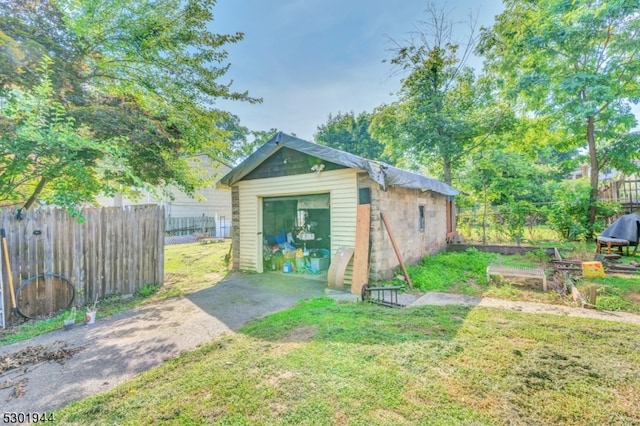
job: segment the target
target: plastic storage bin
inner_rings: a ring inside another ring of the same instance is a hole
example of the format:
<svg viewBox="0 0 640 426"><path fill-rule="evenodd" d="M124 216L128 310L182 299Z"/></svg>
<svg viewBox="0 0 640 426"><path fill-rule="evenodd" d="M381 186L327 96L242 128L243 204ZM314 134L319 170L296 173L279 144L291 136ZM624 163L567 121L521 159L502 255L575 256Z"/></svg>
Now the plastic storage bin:
<svg viewBox="0 0 640 426"><path fill-rule="evenodd" d="M604 277L605 274L602 263L598 261L593 261L589 262L582 262L582 269L584 277Z"/></svg>
<svg viewBox="0 0 640 426"><path fill-rule="evenodd" d="M329 265L329 258L311 258L310 260L311 264L311 268L315 270L320 271L328 269Z"/></svg>

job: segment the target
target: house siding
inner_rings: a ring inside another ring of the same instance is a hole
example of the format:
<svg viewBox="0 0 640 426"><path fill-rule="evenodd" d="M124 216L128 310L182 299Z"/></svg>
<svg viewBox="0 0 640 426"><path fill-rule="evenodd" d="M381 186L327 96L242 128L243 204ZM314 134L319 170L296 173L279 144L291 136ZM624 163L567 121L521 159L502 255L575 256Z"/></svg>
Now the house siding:
<svg viewBox="0 0 640 426"><path fill-rule="evenodd" d="M357 207L357 170L351 169L324 171L318 174L313 173L240 181L234 186L238 188L238 209L237 220L234 220L234 229L239 228L239 257L238 268L242 270L249 270L261 272L263 268L261 256L262 246L262 233L262 198L268 197L307 194L330 193L331 249L331 257L341 246L354 247L355 241L355 227Z"/></svg>
<svg viewBox="0 0 640 426"><path fill-rule="evenodd" d="M190 196L174 186L169 186L166 190L170 196L158 198L149 192L143 191L140 199L130 199L118 193L115 197L100 196L96 197L96 204L108 207L118 207L145 204L159 204L165 206L165 213L167 217L198 217L202 216L224 218L229 222L232 216L231 199L231 194L229 190L212 187L203 188L196 190L194 196ZM192 167L206 170L206 176L223 176L231 170L229 166L210 159L204 155L196 155L192 161Z"/></svg>

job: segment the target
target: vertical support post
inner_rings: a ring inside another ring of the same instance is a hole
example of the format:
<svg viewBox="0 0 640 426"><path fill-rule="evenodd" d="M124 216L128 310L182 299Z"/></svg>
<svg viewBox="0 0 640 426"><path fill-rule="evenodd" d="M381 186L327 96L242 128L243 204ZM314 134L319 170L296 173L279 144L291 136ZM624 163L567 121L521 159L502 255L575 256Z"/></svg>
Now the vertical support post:
<svg viewBox="0 0 640 426"><path fill-rule="evenodd" d="M390 239L396 255L399 262L405 278L408 284L410 289L413 290L413 286L410 278L404 264L402 255L397 245L394 237L388 223L385 213L381 212L381 216Z"/></svg>
<svg viewBox="0 0 640 426"><path fill-rule="evenodd" d="M596 286L592 285L589 290L589 303L590 307L594 307L596 306L596 302L597 288Z"/></svg>
<svg viewBox="0 0 640 426"><path fill-rule="evenodd" d="M356 236L353 265L353 272L351 289L351 293L356 294L360 294L363 284L368 283L369 267L369 251L371 204L358 204L357 209Z"/></svg>

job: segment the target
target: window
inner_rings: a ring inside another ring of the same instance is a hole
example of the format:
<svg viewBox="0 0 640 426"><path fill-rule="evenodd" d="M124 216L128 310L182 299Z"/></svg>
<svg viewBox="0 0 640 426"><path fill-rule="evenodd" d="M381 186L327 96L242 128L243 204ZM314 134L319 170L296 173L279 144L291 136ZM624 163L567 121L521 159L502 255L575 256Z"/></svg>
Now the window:
<svg viewBox="0 0 640 426"><path fill-rule="evenodd" d="M419 206L418 207L418 217L419 231L424 231L425 227L425 206L421 205Z"/></svg>

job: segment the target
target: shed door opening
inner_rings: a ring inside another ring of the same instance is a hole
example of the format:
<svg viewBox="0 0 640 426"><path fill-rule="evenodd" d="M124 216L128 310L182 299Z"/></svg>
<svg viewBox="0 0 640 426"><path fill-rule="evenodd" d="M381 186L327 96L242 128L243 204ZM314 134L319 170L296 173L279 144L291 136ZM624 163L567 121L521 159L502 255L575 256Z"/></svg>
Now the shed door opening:
<svg viewBox="0 0 640 426"><path fill-rule="evenodd" d="M285 262L289 262L294 270L310 272L321 272L328 269L330 260L331 238L330 207L330 193L321 194L275 197L263 198L263 271L282 271ZM303 251L304 259L296 258L296 252L299 248Z"/></svg>

